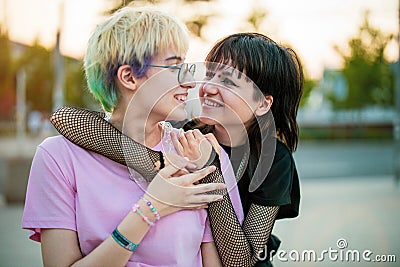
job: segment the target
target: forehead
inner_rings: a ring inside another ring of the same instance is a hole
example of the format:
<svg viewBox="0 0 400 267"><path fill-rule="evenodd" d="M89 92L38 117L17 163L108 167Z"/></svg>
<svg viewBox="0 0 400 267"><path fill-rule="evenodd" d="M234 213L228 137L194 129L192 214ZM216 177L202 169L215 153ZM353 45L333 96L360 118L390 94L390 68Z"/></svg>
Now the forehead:
<svg viewBox="0 0 400 267"><path fill-rule="evenodd" d="M185 53L177 51L178 50L171 48L169 48L159 52L154 58L154 59L164 61L183 61L186 55Z"/></svg>
<svg viewBox="0 0 400 267"><path fill-rule="evenodd" d="M229 77L240 80L243 80L247 82L252 82L252 80L245 75L245 70L242 72L236 68L230 65L228 65L221 63L211 63L211 62L206 64L207 71L210 72L218 73L218 75L221 75Z"/></svg>

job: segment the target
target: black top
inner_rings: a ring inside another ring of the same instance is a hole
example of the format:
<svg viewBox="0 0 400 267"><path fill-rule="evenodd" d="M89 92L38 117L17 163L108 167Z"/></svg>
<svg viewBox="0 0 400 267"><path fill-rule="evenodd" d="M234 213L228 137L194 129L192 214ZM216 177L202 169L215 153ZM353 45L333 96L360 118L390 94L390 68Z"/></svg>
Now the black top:
<svg viewBox="0 0 400 267"><path fill-rule="evenodd" d="M266 178L258 188L252 192L249 192L249 187L250 181L248 168L238 182L238 188L242 204L245 218L252 203L263 206L280 206L276 219L291 218L298 216L299 211L300 193L298 174L292 154L285 144L277 139L274 158L270 169ZM260 261L254 266L259 267L268 267L272 266L269 255L273 255L277 252L281 242L277 236L271 234L267 242L267 256L265 261ZM221 145L230 157L235 174L241 161L241 157L231 157L233 151L235 155L243 155L244 147L236 147L232 148L227 146ZM261 162L270 159L266 158L260 158ZM272 250L275 252L271 254Z"/></svg>
<svg viewBox="0 0 400 267"><path fill-rule="evenodd" d="M285 144L278 140L276 143L275 155L270 169L265 180L262 183L254 192L249 192L249 188L250 180L248 170L244 171L243 177L239 180L238 185L239 192L241 199L245 216L246 216L252 203L263 206L280 206L277 217L276 219L291 218L297 217L299 212L300 192L298 175L294 160L290 151ZM232 165L236 174L239 163L237 160L232 160ZM230 156L233 148L227 146L221 145ZM234 151L242 148L238 147L233 149ZM260 158L261 163L264 158Z"/></svg>

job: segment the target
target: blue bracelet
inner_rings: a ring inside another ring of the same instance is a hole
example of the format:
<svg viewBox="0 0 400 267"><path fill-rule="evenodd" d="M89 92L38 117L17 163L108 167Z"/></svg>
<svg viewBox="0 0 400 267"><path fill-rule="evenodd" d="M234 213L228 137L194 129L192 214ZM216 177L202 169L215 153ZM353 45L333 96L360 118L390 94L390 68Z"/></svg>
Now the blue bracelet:
<svg viewBox="0 0 400 267"><path fill-rule="evenodd" d="M132 242L125 237L119 232L117 228L114 228L116 229L112 232L112 236L115 241L122 247L132 252L136 250L138 246L139 245Z"/></svg>

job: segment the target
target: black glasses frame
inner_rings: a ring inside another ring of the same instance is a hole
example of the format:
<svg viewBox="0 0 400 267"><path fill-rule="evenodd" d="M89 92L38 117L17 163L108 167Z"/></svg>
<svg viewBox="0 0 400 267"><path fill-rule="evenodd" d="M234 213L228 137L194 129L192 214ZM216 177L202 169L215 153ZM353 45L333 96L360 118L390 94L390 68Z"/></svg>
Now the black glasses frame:
<svg viewBox="0 0 400 267"><path fill-rule="evenodd" d="M156 65L150 64L147 66L159 68L172 69L179 70L178 75L178 82L181 83L185 82L186 77L189 72L193 77L196 69L196 65L194 64L183 63L179 65Z"/></svg>

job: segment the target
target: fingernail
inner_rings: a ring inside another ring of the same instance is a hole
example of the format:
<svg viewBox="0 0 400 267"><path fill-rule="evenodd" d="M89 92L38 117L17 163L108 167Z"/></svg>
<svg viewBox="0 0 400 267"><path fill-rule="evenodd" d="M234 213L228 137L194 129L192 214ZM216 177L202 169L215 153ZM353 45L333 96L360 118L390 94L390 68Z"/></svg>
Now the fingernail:
<svg viewBox="0 0 400 267"><path fill-rule="evenodd" d="M219 196L217 199L217 201L222 201L223 200L223 196Z"/></svg>
<svg viewBox="0 0 400 267"><path fill-rule="evenodd" d="M217 168L213 165L209 166L209 168L211 171L215 171L216 169Z"/></svg>
<svg viewBox="0 0 400 267"><path fill-rule="evenodd" d="M196 169L197 167L195 164L191 163L188 162L186 166L186 168L191 169Z"/></svg>

